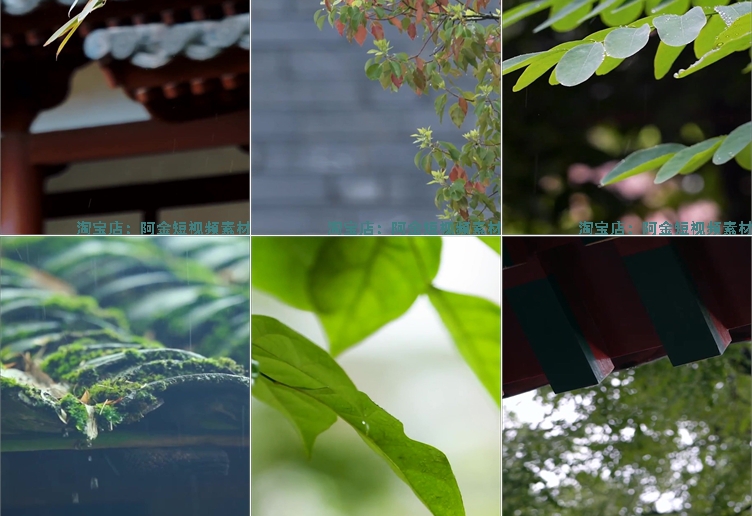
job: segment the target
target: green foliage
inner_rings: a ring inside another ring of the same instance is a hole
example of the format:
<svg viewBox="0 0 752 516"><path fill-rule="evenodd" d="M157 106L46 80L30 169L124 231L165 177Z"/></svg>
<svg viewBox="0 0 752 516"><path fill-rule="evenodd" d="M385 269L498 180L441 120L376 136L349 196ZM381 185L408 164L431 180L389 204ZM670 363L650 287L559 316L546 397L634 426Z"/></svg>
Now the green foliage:
<svg viewBox="0 0 752 516"><path fill-rule="evenodd" d="M505 416L503 443L503 511L524 516L599 514L659 514L654 501L659 494L674 495L681 508L664 514L690 514L700 516L729 516L748 513L752 505L750 486L750 388L750 343L733 344L721 357L674 368L667 359L617 373L606 384L556 396L547 387L538 391L535 398L545 405L548 415L541 425L521 423L512 416ZM558 474L567 476L558 485L549 481ZM565 415L558 410L573 408L575 413Z"/></svg>
<svg viewBox="0 0 752 516"><path fill-rule="evenodd" d="M253 287L271 294L287 304L316 314L329 338L331 355L274 319L253 315L252 361L259 364L254 374L253 395L284 414L298 430L309 456L316 438L340 417L350 424L374 451L383 457L435 515L464 515L461 497L447 460L438 450L408 439L402 431L402 424L373 403L366 395L358 391L332 357L353 346L408 311L420 295L427 295L443 320L462 356L494 399L500 404L500 306L485 299L443 291L432 285L440 265L441 237L315 238L253 237ZM484 237L484 242L498 253L500 249L500 238Z"/></svg>
<svg viewBox="0 0 752 516"><path fill-rule="evenodd" d="M549 83L571 87L582 84L594 75L604 75L612 71L625 59L634 55L647 45L651 33L655 31L660 41L654 59L655 78L660 80L670 71L675 61L685 47L692 42L697 60L688 67L673 74L676 79L686 77L736 52L747 51L752 47L752 2L746 1L728 5L723 2L714 2L710 5L696 0L692 9L686 0L663 1L651 0L603 0L597 8L591 11L593 2L578 0L529 2L503 13L503 25L508 26L551 6L549 21L535 28L535 32L549 26L557 30L570 30L597 14L608 28L597 32L581 40L564 43L548 51L521 55L505 60L502 64L502 76L525 68L512 90L516 92L524 89L555 65ZM724 163L734 157L741 166L748 169L749 158L743 148L749 143L752 127L745 123L732 133L734 138L719 136L686 148L668 144L639 151L627 157L600 182L604 186L661 166L654 182L661 183L679 174L688 174L697 170L712 159L715 164ZM725 141L722 154L716 152ZM636 20L643 11L648 16ZM564 29L560 24L569 19Z"/></svg>
<svg viewBox="0 0 752 516"><path fill-rule="evenodd" d="M81 239L73 237L49 238L3 237L3 252L5 256L21 255L38 264L39 268L73 288L76 292L90 296L102 306L120 308L136 333L152 332L155 339L170 347L190 347L206 355L231 357L247 366L249 362L247 343L250 335L249 309L250 293L248 276L250 251L248 239L242 237L178 238L144 238L114 237Z"/></svg>
<svg viewBox="0 0 752 516"><path fill-rule="evenodd" d="M421 150L415 160L416 167L431 175L432 179L428 184L439 184L435 206L446 206L440 218L455 221L500 222L497 200L500 190L500 148L501 108L500 104L501 44L500 10L489 11L490 0L474 0L463 3L452 3L448 0L405 0L401 2L369 0L322 0L321 5L325 7L314 14L314 21L320 29L326 21L342 35L363 45L369 33L373 36L375 48L367 52L374 56L366 61L364 69L367 77L380 83L384 89L397 92L404 83L419 96L434 90L439 94L435 101L435 108L441 124L447 104L450 121L460 129L465 123L471 106L475 125L462 136L468 142L458 150L448 143L432 141L430 128L420 128L414 136ZM383 23L391 23L401 33L414 40L421 33L424 43L418 54L392 53L389 41L384 38ZM464 90L453 82L459 77L473 77L477 83L473 90ZM429 55L426 49L430 40L435 49Z"/></svg>

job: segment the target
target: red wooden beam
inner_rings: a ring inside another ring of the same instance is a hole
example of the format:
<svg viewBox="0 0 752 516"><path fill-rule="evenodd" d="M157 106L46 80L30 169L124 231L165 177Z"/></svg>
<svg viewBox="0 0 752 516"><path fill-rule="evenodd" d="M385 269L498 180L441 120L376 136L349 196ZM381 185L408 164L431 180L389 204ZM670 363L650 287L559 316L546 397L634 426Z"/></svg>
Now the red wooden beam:
<svg viewBox="0 0 752 516"><path fill-rule="evenodd" d="M83 161L122 158L148 154L155 154L188 151L226 146L241 146L250 144L250 122L249 111L243 111L214 118L175 124L154 120L150 121L36 134L30 138L31 163L37 165L50 165Z"/></svg>

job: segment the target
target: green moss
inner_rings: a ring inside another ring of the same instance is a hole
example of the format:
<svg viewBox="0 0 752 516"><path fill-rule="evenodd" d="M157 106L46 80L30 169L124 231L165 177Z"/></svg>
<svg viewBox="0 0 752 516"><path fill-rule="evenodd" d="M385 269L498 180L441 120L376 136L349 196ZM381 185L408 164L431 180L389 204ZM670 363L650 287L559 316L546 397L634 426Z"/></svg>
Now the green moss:
<svg viewBox="0 0 752 516"><path fill-rule="evenodd" d="M88 422L88 413L84 404L71 394L66 394L60 401L61 406L68 416L69 423L72 422L77 430L84 433Z"/></svg>
<svg viewBox="0 0 752 516"><path fill-rule="evenodd" d="M100 403L95 406L98 426L101 428L112 430L114 426L119 424L124 421L124 416L118 411L116 407L110 404L106 404Z"/></svg>
<svg viewBox="0 0 752 516"><path fill-rule="evenodd" d="M140 388L141 384L127 380L121 379L106 379L92 386L89 390L90 400L96 403L102 403L108 400L113 401L124 397Z"/></svg>

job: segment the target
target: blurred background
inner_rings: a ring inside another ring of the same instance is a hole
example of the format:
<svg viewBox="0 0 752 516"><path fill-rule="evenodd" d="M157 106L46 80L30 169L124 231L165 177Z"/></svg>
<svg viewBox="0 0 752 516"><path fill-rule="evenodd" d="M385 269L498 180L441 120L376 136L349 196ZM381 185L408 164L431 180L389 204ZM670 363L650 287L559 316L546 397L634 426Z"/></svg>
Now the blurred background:
<svg viewBox="0 0 752 516"><path fill-rule="evenodd" d="M445 117L441 126L434 110L435 91L420 97L406 87L397 92L385 91L378 82L368 80L363 69L374 41L370 34L362 47L340 36L327 22L320 32L312 19L320 2L308 0L278 0L273 2L255 2L252 6L252 98L253 234L328 234L330 222L370 222L381 224L383 234L391 234L391 222L434 222L442 211L434 205L436 185L426 185L432 178L414 166L414 158L418 150L411 135L420 127L432 127L435 140L449 141L461 147L462 136L475 121L469 114L460 130ZM417 53L423 44L420 34L413 42L390 24L384 24L385 36L396 52ZM466 87L461 77L456 84Z"/></svg>
<svg viewBox="0 0 752 516"><path fill-rule="evenodd" d="M468 516L498 516L501 510L500 473L500 410L461 358L436 312L425 297L420 297L408 312L344 354L337 360L358 387L382 407L402 422L408 437L435 446L447 455L460 487ZM316 439L311 462L307 462L300 438L289 422L278 412L254 399L252 403L252 509L254 516L430 516L428 511L411 491L375 453L341 420ZM436 287L500 302L500 276L499 255L473 237L444 238L441 267L434 283ZM323 347L325 337L314 315L291 308L262 293L252 291L253 313L274 317Z"/></svg>
<svg viewBox="0 0 752 516"><path fill-rule="evenodd" d="M604 188L597 187L600 179L624 157L633 151L663 143L692 144L727 133L751 119L750 74L740 73L749 63L749 52L737 52L719 62L686 78L674 79L671 74L696 60L690 44L685 48L666 77L656 82L653 73L653 62L659 39L653 35L646 47L605 76L592 78L573 88L549 85L545 75L517 94L512 89L521 72L511 73L503 77L503 234L550 234L579 233L578 221L622 221L625 228L631 223L637 235L644 221L668 222L685 221L749 221L752 211L750 203L750 174L733 161L721 166L708 164L695 173L675 178L659 185L653 184L655 173L644 173ZM563 42L581 39L605 27L598 17L568 33L556 33L549 28L533 35L533 28L547 19L548 9L503 30L503 60L527 53L547 50ZM503 0L504 11L520 4L520 0Z"/></svg>

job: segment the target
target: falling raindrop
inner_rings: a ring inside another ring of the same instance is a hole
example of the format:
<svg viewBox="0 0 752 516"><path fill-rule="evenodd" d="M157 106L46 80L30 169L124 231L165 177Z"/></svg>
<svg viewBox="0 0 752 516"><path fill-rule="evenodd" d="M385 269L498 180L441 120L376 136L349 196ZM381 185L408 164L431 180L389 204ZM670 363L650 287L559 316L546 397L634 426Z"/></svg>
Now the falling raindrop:
<svg viewBox="0 0 752 516"><path fill-rule="evenodd" d="M77 492L73 492L75 493L72 493L72 503L77 504L79 503L79 496Z"/></svg>
<svg viewBox="0 0 752 516"><path fill-rule="evenodd" d="M91 455L88 456L88 461L91 462L93 461L91 460L93 460Z"/></svg>
<svg viewBox="0 0 752 516"><path fill-rule="evenodd" d="M63 438L67 438L69 435L68 429L65 429L63 433Z"/></svg>
<svg viewBox="0 0 752 516"><path fill-rule="evenodd" d="M90 481L90 487L93 491L94 490L98 489L99 485L98 484L98 480L96 477L92 477Z"/></svg>

